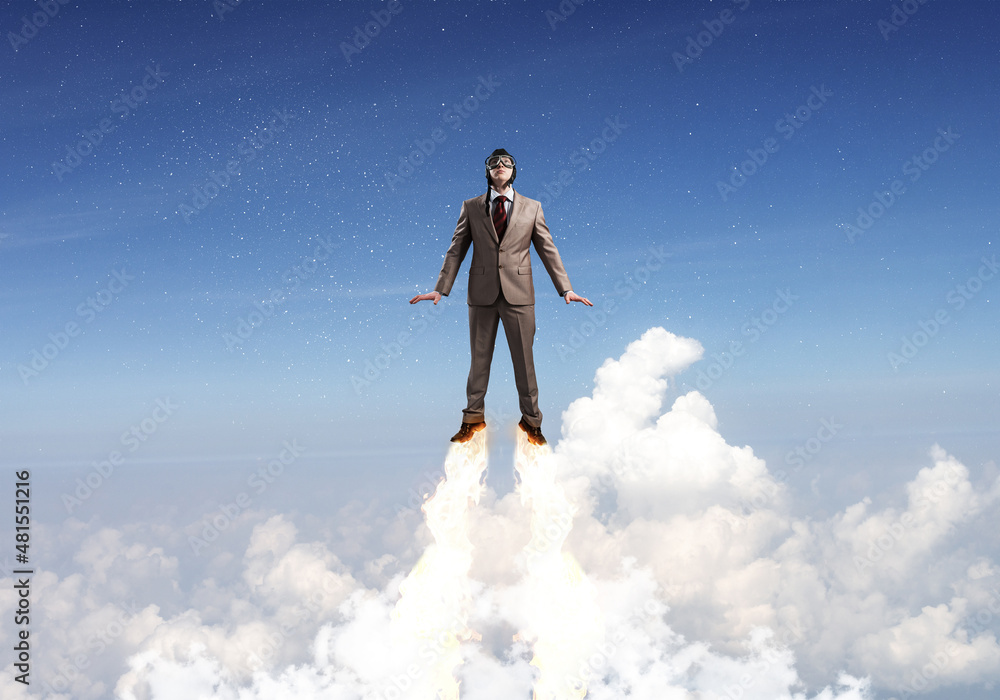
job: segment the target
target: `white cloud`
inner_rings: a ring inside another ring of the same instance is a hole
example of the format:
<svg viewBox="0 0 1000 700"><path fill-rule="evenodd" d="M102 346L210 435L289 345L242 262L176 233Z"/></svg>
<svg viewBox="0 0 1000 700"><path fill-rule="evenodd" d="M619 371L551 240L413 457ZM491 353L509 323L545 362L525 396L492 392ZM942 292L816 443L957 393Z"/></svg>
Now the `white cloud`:
<svg viewBox="0 0 1000 700"><path fill-rule="evenodd" d="M456 613L479 638L462 642L455 672L464 699L483 700L526 694L538 672L531 657L556 658L557 676L586 680L590 698L703 698L856 700L871 697L870 685L894 693L1000 680L1000 594L994 542L982 525L996 518L1000 481L974 485L965 466L939 446L931 446L929 463L878 508L869 497L825 518L793 515L794 491L748 447L727 445L709 400L697 391L676 397L664 408L674 378L702 356L699 343L653 328L597 371L593 393L572 403L563 416L562 439L514 493L501 497L480 489L474 469L461 480L451 471L455 503L469 506L433 551L461 605L441 600L444 629L461 632ZM186 543L163 526L95 530L71 519L59 536L79 542L74 571L42 572L35 578L43 632L58 644L38 653L55 668L110 628L117 632L71 683L73 698L98 698L114 687L121 698L428 698L428 671L445 656L439 641L401 637L391 620L404 572L432 539L429 532L406 530L407 518L379 519L370 508L350 507L331 517L325 531L366 533L379 526L383 551L351 569L322 541L302 537L292 516L246 511L239 520L248 531L238 552L219 539L195 584L181 584L191 556ZM581 568L566 558L526 557L525 545L545 541L557 549L562 540ZM558 607L588 612L590 623L570 628ZM0 614L7 616L15 603L5 582L0 590ZM548 536L528 528L533 516L550 529Z"/></svg>

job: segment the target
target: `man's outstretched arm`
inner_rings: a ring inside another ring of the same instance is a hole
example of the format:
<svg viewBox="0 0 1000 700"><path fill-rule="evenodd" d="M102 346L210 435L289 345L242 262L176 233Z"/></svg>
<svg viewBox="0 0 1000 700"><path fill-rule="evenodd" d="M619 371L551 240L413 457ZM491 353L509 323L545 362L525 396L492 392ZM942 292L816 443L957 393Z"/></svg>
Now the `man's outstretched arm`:
<svg viewBox="0 0 1000 700"><path fill-rule="evenodd" d="M414 296L409 303L413 304L425 300L432 300L436 306L442 297L449 293L457 275L458 270L468 251L471 244L471 234L465 204L463 203L459 218L453 238L445 257L434 292Z"/></svg>
<svg viewBox="0 0 1000 700"><path fill-rule="evenodd" d="M564 292L560 288L566 289L569 285L569 280L546 222L540 205L539 205L535 221L535 228L532 238L536 251L556 287L562 294L567 304L575 301L583 303L588 306L594 306L590 300L577 294L570 289Z"/></svg>

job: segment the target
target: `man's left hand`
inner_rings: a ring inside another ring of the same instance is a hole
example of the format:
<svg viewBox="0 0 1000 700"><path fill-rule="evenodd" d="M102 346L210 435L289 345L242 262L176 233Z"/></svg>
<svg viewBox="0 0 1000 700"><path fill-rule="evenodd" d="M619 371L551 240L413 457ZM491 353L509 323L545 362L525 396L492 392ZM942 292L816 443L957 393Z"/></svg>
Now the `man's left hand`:
<svg viewBox="0 0 1000 700"><path fill-rule="evenodd" d="M581 302L588 306L593 306L593 303L588 299L580 296L574 292L570 291L564 295L567 305L571 302Z"/></svg>

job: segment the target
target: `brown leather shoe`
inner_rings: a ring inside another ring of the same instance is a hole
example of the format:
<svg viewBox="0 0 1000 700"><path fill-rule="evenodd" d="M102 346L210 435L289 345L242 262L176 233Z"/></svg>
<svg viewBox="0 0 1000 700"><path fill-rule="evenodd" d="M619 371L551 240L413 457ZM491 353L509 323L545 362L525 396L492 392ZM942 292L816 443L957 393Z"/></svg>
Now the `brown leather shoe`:
<svg viewBox="0 0 1000 700"><path fill-rule="evenodd" d="M547 442L540 429L540 427L535 427L531 426L522 418L518 425L526 434L529 442L530 443L537 446L547 445Z"/></svg>
<svg viewBox="0 0 1000 700"><path fill-rule="evenodd" d="M485 429L486 425L486 422L471 423L463 422L460 429L450 440L451 442L462 443L467 442L472 439L473 435L479 431Z"/></svg>

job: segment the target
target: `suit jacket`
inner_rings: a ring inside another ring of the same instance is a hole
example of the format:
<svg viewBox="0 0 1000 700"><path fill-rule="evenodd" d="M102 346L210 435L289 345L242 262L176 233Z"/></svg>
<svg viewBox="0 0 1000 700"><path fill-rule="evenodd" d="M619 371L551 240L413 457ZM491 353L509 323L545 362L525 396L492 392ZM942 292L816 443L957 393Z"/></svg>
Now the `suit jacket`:
<svg viewBox="0 0 1000 700"><path fill-rule="evenodd" d="M502 288L505 297L511 305L532 305L534 301L530 247L533 242L537 254L561 296L572 289L559 254L545 221L540 202L523 196L515 191L502 244L498 240L488 208L488 194L464 201L454 235L434 289L445 297L449 295L461 264L471 244L473 253L469 274L468 304L477 306L495 303Z"/></svg>

